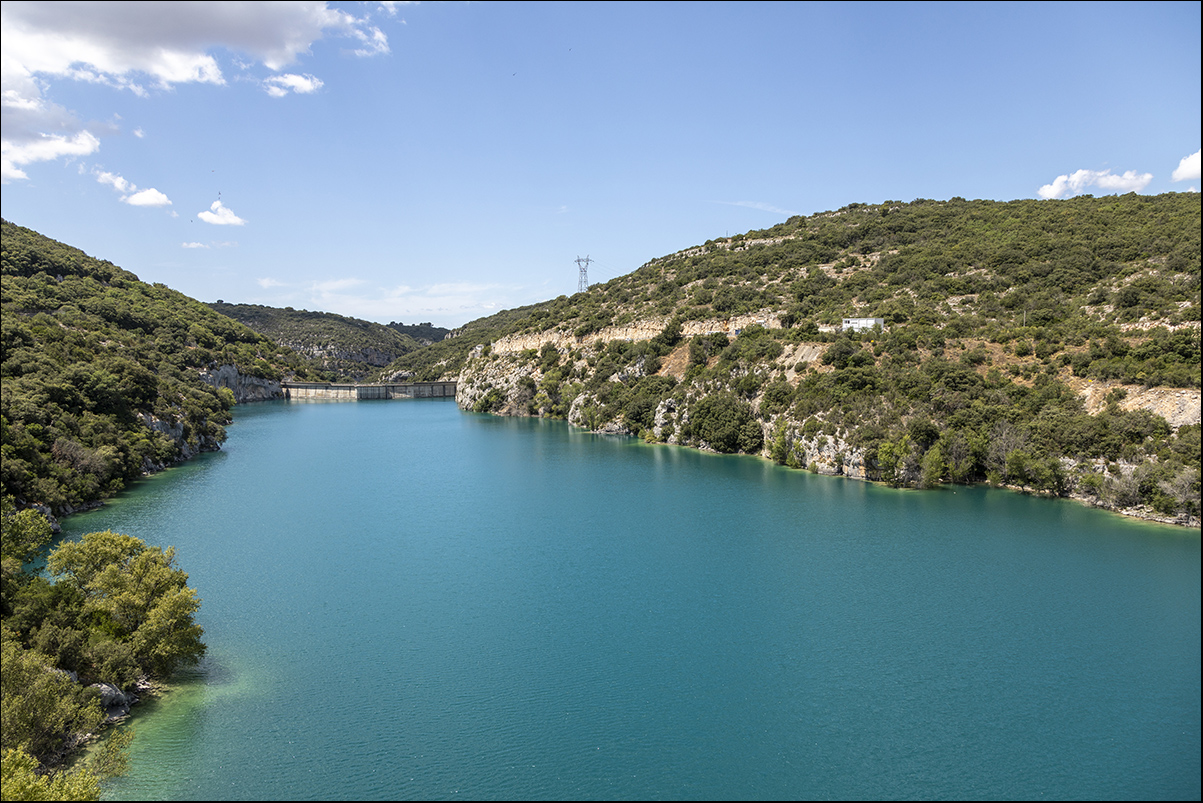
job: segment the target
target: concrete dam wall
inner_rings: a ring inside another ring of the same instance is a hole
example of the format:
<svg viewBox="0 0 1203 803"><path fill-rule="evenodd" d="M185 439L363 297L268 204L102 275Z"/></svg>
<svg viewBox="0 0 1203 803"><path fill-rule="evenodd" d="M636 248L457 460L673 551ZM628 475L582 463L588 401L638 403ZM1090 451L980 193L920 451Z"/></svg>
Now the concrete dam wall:
<svg viewBox="0 0 1203 803"><path fill-rule="evenodd" d="M332 400L349 401L422 398L454 398L456 393L456 382L452 381L394 384L342 384L315 382L281 382L285 399L296 400Z"/></svg>

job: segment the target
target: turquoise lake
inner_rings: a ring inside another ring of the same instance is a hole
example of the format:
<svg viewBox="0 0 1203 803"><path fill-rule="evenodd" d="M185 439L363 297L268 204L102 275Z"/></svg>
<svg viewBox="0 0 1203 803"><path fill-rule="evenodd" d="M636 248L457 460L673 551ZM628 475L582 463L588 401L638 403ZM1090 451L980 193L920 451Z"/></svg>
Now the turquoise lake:
<svg viewBox="0 0 1203 803"><path fill-rule="evenodd" d="M788 470L756 458L723 456L585 433L561 422L469 415L447 400L345 403L271 403L239 407L225 447L143 482L102 509L65 520L67 537L109 528L175 549L200 596L208 655L197 669L175 679L172 692L135 710L130 774L105 786L108 799L1192 799L1200 798L1200 532L1123 519L1076 504L975 487L917 493Z"/></svg>

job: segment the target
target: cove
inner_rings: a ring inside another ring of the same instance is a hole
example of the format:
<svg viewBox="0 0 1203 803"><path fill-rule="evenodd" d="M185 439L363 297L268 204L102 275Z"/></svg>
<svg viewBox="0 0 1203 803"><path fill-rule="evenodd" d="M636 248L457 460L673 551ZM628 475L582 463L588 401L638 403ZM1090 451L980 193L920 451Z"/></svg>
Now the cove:
<svg viewBox="0 0 1203 803"><path fill-rule="evenodd" d="M199 616L210 652L166 697L136 709L130 774L105 785L107 799L881 799L1200 798L1200 541L1198 532L1121 518L1077 504L976 487L917 493L789 470L755 458L720 456L586 433L560 422L463 414L450 400L341 403L269 403L239 407L224 448L147 480L100 509L64 521L66 538L108 528L174 547L203 603Z"/></svg>

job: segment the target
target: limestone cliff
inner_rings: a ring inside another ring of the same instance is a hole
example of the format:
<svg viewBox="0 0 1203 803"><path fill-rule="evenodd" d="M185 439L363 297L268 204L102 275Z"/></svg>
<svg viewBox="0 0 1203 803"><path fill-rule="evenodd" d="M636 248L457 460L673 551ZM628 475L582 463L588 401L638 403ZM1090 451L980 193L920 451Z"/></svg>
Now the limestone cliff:
<svg viewBox="0 0 1203 803"><path fill-rule="evenodd" d="M643 436L646 440L722 452L745 451L817 473L921 487L947 480L949 462L962 456L943 456L943 468L933 469L908 439L886 441L886 449L843 411L777 403L774 396L789 395L804 379L836 371L824 358L831 342L782 342L766 332L782 328L779 320L762 313L736 321L696 321L681 327L679 341L660 357L650 344L671 326L668 320L655 318L607 328L583 338L558 330L507 337L472 351L458 379L457 402L464 409L514 416L551 416L595 432ZM1042 469L1062 478L1051 491L1132 515L1198 527L1198 516L1190 511L1175 515L1136 502L1122 488L1149 482L1150 464L1130 449L1118 459L1060 457ZM1200 423L1200 395L1197 389L1151 388L1078 380L1065 368L1060 377L1092 416L1103 414L1118 397L1121 410L1145 410L1164 419L1173 430ZM700 425L697 419L706 399L728 397L731 415L743 415L738 440L707 440L717 430ZM1001 460L1025 445L1020 439L990 457L1001 470L996 483L1026 491L1036 487L1035 474L1004 473L1015 467ZM717 333L726 360L731 351L762 355L762 359L730 362L718 371L719 355L698 355L698 343ZM987 359L971 373L995 383L1004 382ZM1174 480L1189 503L1192 476L1188 472ZM976 342L961 345L971 358L956 365L972 365ZM1016 371L1015 393L1025 392L1023 371ZM746 333L760 346L740 345ZM863 419L871 425L876 412L866 409ZM1116 489L1110 496L1097 490L1103 486ZM933 442L941 437L938 427L929 434ZM951 446L969 450L967 442Z"/></svg>
<svg viewBox="0 0 1203 803"><path fill-rule="evenodd" d="M227 388L231 390L237 403L269 400L283 398L283 392L279 381L241 374L234 365L223 365L215 369L201 372L202 379L215 388Z"/></svg>

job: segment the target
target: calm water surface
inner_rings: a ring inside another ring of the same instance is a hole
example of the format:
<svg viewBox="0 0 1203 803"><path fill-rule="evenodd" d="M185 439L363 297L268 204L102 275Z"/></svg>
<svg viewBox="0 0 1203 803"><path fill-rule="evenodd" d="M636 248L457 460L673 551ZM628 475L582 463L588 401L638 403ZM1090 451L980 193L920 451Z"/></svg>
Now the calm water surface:
<svg viewBox="0 0 1203 803"><path fill-rule="evenodd" d="M449 401L330 403L239 407L225 449L158 476L98 511L67 520L69 536L112 528L176 550L200 596L209 654L167 697L137 709L131 775L107 785L111 799L786 798L1195 798L1200 797L1200 541L1198 533L1125 520L1074 504L982 489L906 492L783 469L750 457L725 457L586 434L560 423L463 414Z"/></svg>

